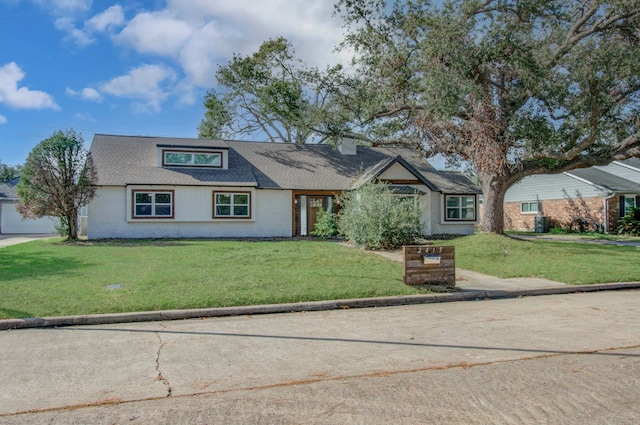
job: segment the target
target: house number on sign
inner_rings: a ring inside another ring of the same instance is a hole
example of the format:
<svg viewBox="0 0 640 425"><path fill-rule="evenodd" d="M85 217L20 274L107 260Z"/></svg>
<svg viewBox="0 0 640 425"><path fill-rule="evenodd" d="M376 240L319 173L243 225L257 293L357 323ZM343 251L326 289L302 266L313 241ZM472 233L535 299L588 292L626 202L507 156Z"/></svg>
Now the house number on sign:
<svg viewBox="0 0 640 425"><path fill-rule="evenodd" d="M424 253L427 254L431 253L436 254L436 253L439 254L443 252L443 247L441 246L439 247L435 247L429 248L431 247L425 247L424 249ZM423 252L423 248L421 247L419 247L417 252L418 254L422 254Z"/></svg>

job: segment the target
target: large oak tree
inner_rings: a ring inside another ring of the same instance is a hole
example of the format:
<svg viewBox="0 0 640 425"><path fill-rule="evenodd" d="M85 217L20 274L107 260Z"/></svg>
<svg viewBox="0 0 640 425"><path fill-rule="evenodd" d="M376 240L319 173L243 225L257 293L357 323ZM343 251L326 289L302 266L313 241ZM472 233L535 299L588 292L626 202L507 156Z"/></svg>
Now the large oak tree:
<svg viewBox="0 0 640 425"><path fill-rule="evenodd" d="M484 197L483 229L490 232L503 233L503 203L506 190L524 177L535 174L556 173L640 155L640 7L637 0L465 0L434 2L423 0L402 0L392 5L382 0L339 0L335 14L343 19L347 35L341 47L355 52L351 66L322 71L297 68L291 45L284 39L268 40L254 56L236 56L216 74L221 92L211 91L206 98L207 114L201 126L201 136L266 133L268 140L304 143L349 136L367 144L410 144L430 155L439 153L470 165L480 181Z"/></svg>
<svg viewBox="0 0 640 425"><path fill-rule="evenodd" d="M329 67L322 73L315 69L307 68L296 58L291 42L281 37L265 41L256 52L245 56L237 54L224 66L220 66L216 74L217 88L207 92L204 99L205 115L198 129L200 138L224 138L231 139L241 137L256 138L271 142L298 143L317 143L325 141L329 136L338 133L340 129L330 128L330 123L337 122L336 118L328 119L333 111L325 85L333 82L341 67Z"/></svg>
<svg viewBox="0 0 640 425"><path fill-rule="evenodd" d="M382 139L415 143L426 151L460 158L473 166L481 184L484 197L484 231L503 233L503 197L509 187L527 175L561 172L640 155L640 6L636 0L593 1L589 0L474 0L448 1L439 6L423 0L400 1L391 8L382 0L341 0L336 9L345 19L348 34L345 44L356 49L355 65L358 78L358 90L340 90L357 121L379 128Z"/></svg>

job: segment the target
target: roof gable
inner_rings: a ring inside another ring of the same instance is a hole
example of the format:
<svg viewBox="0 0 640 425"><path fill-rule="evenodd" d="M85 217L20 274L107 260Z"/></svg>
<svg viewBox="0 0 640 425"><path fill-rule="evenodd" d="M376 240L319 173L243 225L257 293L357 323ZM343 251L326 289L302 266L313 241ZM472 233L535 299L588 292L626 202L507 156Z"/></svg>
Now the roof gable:
<svg viewBox="0 0 640 425"><path fill-rule="evenodd" d="M398 165L402 167L412 176L433 191L438 191L438 188L430 182L408 162L403 157L399 155L394 158L389 158L376 164L366 173L362 175L352 187L352 188L356 188L369 181L382 177L387 171L391 170L394 166Z"/></svg>

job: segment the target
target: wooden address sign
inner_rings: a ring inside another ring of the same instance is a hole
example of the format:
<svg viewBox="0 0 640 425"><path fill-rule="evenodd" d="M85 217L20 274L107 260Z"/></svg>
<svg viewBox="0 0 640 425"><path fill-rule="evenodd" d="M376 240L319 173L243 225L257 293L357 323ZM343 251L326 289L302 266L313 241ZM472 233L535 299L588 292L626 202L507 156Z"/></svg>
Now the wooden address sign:
<svg viewBox="0 0 640 425"><path fill-rule="evenodd" d="M451 246L412 245L403 247L404 272L403 279L407 285L417 286L436 285L442 286L455 287L455 248Z"/></svg>

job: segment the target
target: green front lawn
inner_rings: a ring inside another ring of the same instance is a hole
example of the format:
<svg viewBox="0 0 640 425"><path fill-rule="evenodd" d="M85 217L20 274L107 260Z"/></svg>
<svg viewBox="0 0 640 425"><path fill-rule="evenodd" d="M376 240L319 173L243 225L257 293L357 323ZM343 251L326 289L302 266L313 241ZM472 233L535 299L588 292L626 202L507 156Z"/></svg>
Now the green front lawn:
<svg viewBox="0 0 640 425"><path fill-rule="evenodd" d="M0 249L0 318L13 318L118 312L214 307L410 294L421 292L402 283L402 266L377 255L346 247L337 243L308 241L253 242L190 240L93 242L64 244L55 239L26 243ZM118 289L108 289L113 285L123 285Z"/></svg>
<svg viewBox="0 0 640 425"><path fill-rule="evenodd" d="M264 304L425 293L402 283L402 264L377 255L332 242L310 241L251 242L243 241L174 240L158 241L107 241L66 244L53 239L22 244L0 249L0 319L65 315ZM640 248L545 241L520 241L493 235L479 234L439 243L456 246L456 266L500 277L540 277L573 284L640 280Z"/></svg>
<svg viewBox="0 0 640 425"><path fill-rule="evenodd" d="M529 241L517 240L512 238L480 233L475 235L436 243L456 246L456 266L486 274L503 278L522 277L538 277L573 284L588 284L633 281L640 281L640 248L636 247L542 240Z"/></svg>

